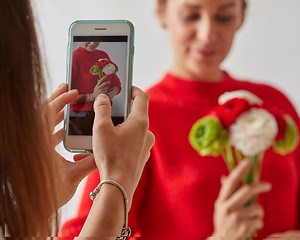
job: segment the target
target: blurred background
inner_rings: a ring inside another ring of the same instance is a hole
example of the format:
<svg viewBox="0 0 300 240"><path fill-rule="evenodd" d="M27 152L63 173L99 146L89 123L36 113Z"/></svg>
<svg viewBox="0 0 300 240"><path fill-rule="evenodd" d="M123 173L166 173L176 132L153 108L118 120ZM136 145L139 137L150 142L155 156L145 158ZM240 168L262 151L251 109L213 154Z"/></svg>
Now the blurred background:
<svg viewBox="0 0 300 240"><path fill-rule="evenodd" d="M68 33L69 25L76 20L113 19L128 19L135 25L135 50L133 76L133 84L145 90L159 80L168 69L171 64L172 55L167 35L156 20L155 11L156 0L62 0L33 0L33 7L36 13L37 25L44 61L47 67L48 90L50 94L60 83L66 82L66 64ZM295 105L299 114L300 110L300 25L300 0L248 0L249 4L246 21L236 37L232 51L224 63L224 68L235 77L269 84L282 90ZM84 185L84 180L72 200L62 209L62 221L69 219L76 214L81 192ZM68 159L72 159L72 155L59 145L57 150Z"/></svg>

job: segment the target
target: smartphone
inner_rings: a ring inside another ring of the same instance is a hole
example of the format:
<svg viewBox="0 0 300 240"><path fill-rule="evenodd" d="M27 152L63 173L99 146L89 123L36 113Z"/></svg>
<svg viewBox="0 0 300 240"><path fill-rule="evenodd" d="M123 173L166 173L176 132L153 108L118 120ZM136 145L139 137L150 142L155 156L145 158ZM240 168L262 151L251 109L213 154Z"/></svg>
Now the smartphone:
<svg viewBox="0 0 300 240"><path fill-rule="evenodd" d="M104 93L110 98L112 109L112 120L115 126L121 123L126 119L130 111L131 101L132 73L132 69L134 49L134 28L132 23L126 20L85 20L72 23L69 29L67 59L67 82L68 90L77 89L79 93L78 97L71 103L65 107L64 126L64 147L71 152L92 152L92 130L95 114L93 108L93 103L98 94Z"/></svg>

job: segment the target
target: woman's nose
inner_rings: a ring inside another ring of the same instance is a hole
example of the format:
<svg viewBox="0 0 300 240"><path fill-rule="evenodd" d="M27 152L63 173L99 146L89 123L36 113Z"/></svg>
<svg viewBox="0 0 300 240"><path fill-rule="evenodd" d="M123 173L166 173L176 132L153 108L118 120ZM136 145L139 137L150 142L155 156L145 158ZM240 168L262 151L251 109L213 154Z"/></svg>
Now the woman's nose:
<svg viewBox="0 0 300 240"><path fill-rule="evenodd" d="M197 26L197 31L196 35L198 40L202 42L204 44L210 44L214 42L216 37L216 29L214 25L213 19L210 18L210 16L202 16L202 17Z"/></svg>

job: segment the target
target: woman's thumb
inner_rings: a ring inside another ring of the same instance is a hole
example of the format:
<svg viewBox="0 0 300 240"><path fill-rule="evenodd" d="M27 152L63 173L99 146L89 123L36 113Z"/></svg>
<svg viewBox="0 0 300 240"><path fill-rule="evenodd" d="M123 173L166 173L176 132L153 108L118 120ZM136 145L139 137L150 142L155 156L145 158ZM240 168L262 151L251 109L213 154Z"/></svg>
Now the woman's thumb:
<svg viewBox="0 0 300 240"><path fill-rule="evenodd" d="M99 125L110 123L108 124L114 125L112 124L111 115L111 104L110 100L106 94L99 94L96 98L94 104L95 118L94 125L101 124Z"/></svg>

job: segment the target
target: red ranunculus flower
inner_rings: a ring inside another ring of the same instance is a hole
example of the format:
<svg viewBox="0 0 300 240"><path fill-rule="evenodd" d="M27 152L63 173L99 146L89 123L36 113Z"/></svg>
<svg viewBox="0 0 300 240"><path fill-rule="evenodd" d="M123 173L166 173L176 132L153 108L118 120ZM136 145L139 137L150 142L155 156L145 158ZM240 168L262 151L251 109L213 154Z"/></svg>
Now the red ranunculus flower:
<svg viewBox="0 0 300 240"><path fill-rule="evenodd" d="M98 61L99 62L99 66L101 69L102 70L105 65L111 62L107 59L100 59L102 60Z"/></svg>
<svg viewBox="0 0 300 240"><path fill-rule="evenodd" d="M94 66L98 66L100 69L100 64L101 63L97 62L92 65Z"/></svg>
<svg viewBox="0 0 300 240"><path fill-rule="evenodd" d="M224 128L228 128L231 124L235 122L236 118L242 113L247 110L251 107L247 100L239 98L235 98L228 101L221 105L217 106L214 112L221 122ZM213 111L212 114L214 114Z"/></svg>

